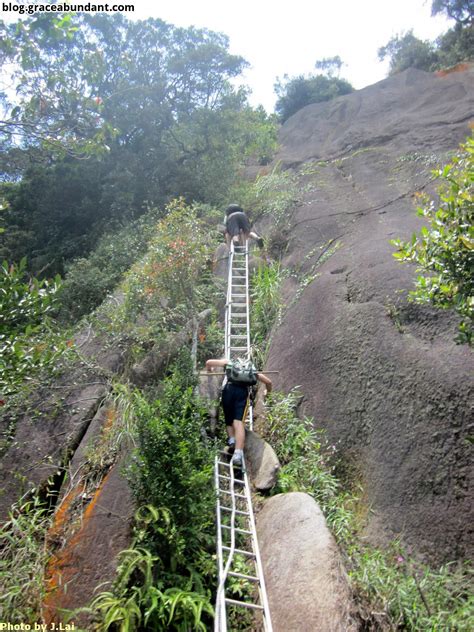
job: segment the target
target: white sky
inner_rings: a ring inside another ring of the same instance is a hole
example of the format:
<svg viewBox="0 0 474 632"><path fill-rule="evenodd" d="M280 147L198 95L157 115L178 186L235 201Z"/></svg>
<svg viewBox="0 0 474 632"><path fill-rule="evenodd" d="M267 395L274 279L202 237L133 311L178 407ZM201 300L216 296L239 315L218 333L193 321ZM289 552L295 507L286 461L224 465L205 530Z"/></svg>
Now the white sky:
<svg viewBox="0 0 474 632"><path fill-rule="evenodd" d="M109 0L70 0L70 3L130 3L135 5L135 12L124 14L131 19L158 17L177 26L205 27L229 35L231 52L243 56L251 65L240 81L252 89L250 102L254 105L262 104L268 112L272 112L276 98L273 88L276 78L317 72L314 67L316 60L339 55L345 64L339 76L348 79L357 90L383 79L387 73L388 62L380 63L377 58L377 50L393 36L412 29L418 38L432 40L454 24L441 16L431 17L431 0L316 0L233 0ZM0 12L0 17L9 21L18 19L18 14Z"/></svg>
<svg viewBox="0 0 474 632"><path fill-rule="evenodd" d="M349 80L355 88L361 88L383 79L387 73L387 62L380 63L377 58L377 49L386 44L392 36L413 29L416 36L422 39L433 39L453 25L441 16L431 17L431 0L286 0L282 2L267 0L168 0L164 2L149 0L130 0L135 4L135 18L158 17L175 25L204 27L227 34L230 39L230 52L243 56L251 65L244 75L244 82L253 90L250 100L253 105L262 104L270 113L273 109L276 98L273 89L276 77L290 76L315 72L314 65L316 60L337 55L347 64L342 70L340 76Z"/></svg>

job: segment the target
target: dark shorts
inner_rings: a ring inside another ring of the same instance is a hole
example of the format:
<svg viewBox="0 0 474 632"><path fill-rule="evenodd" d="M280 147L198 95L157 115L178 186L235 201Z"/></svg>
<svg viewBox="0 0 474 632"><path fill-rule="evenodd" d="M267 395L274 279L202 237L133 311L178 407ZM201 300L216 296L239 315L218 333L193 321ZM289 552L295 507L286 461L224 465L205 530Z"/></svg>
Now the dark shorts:
<svg viewBox="0 0 474 632"><path fill-rule="evenodd" d="M224 412L226 426L231 426L234 420L239 420L244 421L249 397L249 390L248 386L235 384L231 383L227 383L222 392L222 400L221 400Z"/></svg>
<svg viewBox="0 0 474 632"><path fill-rule="evenodd" d="M231 237L238 236L241 230L247 234L251 231L251 226L249 220L244 212L235 212L228 216L226 224L226 229Z"/></svg>

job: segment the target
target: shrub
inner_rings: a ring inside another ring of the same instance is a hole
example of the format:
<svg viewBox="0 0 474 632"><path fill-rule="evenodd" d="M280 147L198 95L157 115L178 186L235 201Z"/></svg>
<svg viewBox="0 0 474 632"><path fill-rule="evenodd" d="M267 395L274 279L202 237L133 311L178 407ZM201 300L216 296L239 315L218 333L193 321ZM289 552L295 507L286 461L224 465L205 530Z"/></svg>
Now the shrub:
<svg viewBox="0 0 474 632"><path fill-rule="evenodd" d="M22 258L21 263L9 265L5 260L0 267L0 386L5 394L16 390L26 377L31 377L34 372L43 368L52 367L65 348L64 342L52 328L49 316L53 310L57 301L57 293L60 286L59 277L51 281L28 278L26 271L26 259Z"/></svg>
<svg viewBox="0 0 474 632"><path fill-rule="evenodd" d="M397 239L390 242L399 248L394 255L399 261L417 263L417 272L422 272L415 281L416 289L410 293L411 300L421 303L430 303L439 309L454 308L461 317L457 342L472 344L474 329L474 172L474 139L470 138L461 146L462 150L447 166L433 173L444 181L439 190L440 198L439 206L425 195L420 197L422 204L417 213L427 220L428 226L423 226L419 234L413 234L411 241L407 242Z"/></svg>

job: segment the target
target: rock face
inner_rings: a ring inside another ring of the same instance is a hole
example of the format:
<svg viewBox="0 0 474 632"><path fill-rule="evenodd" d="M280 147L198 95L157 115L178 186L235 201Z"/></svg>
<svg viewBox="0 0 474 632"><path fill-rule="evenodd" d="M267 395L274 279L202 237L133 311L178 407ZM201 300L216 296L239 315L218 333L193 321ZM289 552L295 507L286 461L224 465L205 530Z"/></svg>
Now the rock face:
<svg viewBox="0 0 474 632"><path fill-rule="evenodd" d="M264 575L274 632L355 632L357 627L351 616L353 608L349 587L335 542L326 525L324 517L316 502L307 494L299 492L276 495L268 500L257 518L258 540L264 568Z"/></svg>
<svg viewBox="0 0 474 632"><path fill-rule="evenodd" d="M43 616L48 625L62 623L64 610L73 610L89 604L99 591L109 590L116 576L117 556L120 552L128 547L131 540L131 521L135 507L131 492L121 472L123 462L119 462L113 465L90 500L81 518L80 527L74 534L63 540L62 547L54 552L50 559L46 573L47 585L47 592L43 607ZM85 611L75 616L75 622L86 629L92 629L90 617ZM81 490L72 488L72 494ZM67 495L63 502L69 501ZM68 516L67 522L72 519Z"/></svg>
<svg viewBox="0 0 474 632"><path fill-rule="evenodd" d="M339 442L342 453L356 462L372 512L366 530L371 542L379 545L398 535L415 551L437 561L459 558L470 554L473 501L469 412L473 402L472 351L453 342L457 321L453 314L407 303L406 294L413 286L414 269L395 262L390 238L408 238L423 225L414 210L413 197L418 190L435 191L431 170L469 134L468 122L474 111L474 75L472 70L442 77L411 70L329 103L307 106L283 125L281 160L295 169L304 188L302 203L294 211L284 265L300 277L301 286L292 278L286 282L287 311L279 328L273 334L267 368L279 370L274 387L288 391L298 383L304 396L299 412L314 417L316 425L326 427L333 442Z"/></svg>
<svg viewBox="0 0 474 632"><path fill-rule="evenodd" d="M105 335L87 328L76 334L75 343L81 357L69 365L53 385L45 384L33 394L23 413L17 413L12 421L6 414L0 418L0 426L3 436L9 436L9 425L15 425L12 435L3 447L0 468L0 519L5 518L11 506L24 493L33 487L41 488L47 484L48 478L56 475L67 466L72 455L81 442L95 414L109 393L111 376L122 374L127 354L126 350L118 346L110 347Z"/></svg>
<svg viewBox="0 0 474 632"><path fill-rule="evenodd" d="M245 444L245 457L251 479L255 488L260 491L266 491L271 489L276 484L280 465L279 461L272 447L257 434L253 431L247 430Z"/></svg>

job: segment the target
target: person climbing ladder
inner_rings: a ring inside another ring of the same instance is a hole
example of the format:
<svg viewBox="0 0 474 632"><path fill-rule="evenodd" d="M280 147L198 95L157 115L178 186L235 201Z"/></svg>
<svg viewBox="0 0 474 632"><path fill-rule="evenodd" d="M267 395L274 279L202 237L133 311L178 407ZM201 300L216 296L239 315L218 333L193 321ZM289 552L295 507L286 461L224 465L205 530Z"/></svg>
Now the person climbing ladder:
<svg viewBox="0 0 474 632"><path fill-rule="evenodd" d="M233 452L232 464L237 467L242 467L244 445L245 447L245 429L244 424L248 409L250 396L250 387L260 381L265 385L267 394L272 390L272 381L268 377L254 368L250 361L231 361L225 357L221 359L207 359L206 364L206 370L210 372L215 368L223 367L226 374L221 401L224 412L228 443L229 454Z"/></svg>
<svg viewBox="0 0 474 632"><path fill-rule="evenodd" d="M228 247L233 240L235 244L243 246L249 238L255 239L259 248L263 248L263 239L253 231L251 229L251 224L246 214L238 204L231 204L226 208L225 225L225 236Z"/></svg>

